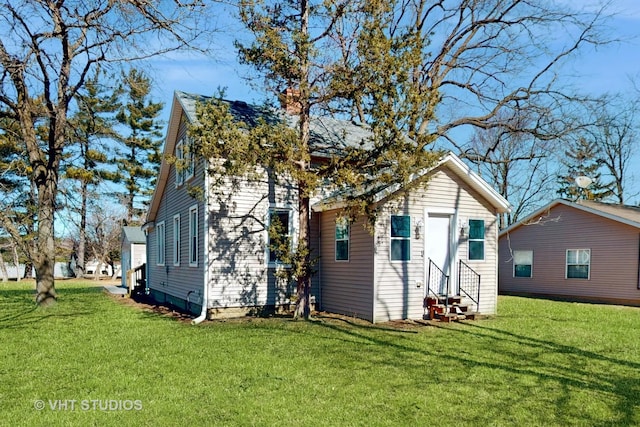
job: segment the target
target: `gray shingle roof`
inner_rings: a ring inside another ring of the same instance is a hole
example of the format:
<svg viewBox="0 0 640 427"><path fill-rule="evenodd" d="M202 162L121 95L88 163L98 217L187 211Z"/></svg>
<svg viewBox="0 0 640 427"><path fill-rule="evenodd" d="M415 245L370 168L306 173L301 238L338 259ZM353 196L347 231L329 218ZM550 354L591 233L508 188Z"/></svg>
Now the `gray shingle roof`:
<svg viewBox="0 0 640 427"><path fill-rule="evenodd" d="M330 117L312 116L310 122L310 145L314 155L323 157L338 154L346 147L363 148L370 148L371 144L369 140L371 133L366 127L344 120L335 119ZM282 120L293 128L297 126L298 116L288 114L283 110L254 105L241 101L224 100L229 104L231 113L239 120L251 125L255 125L260 117L270 122ZM207 102L212 97L176 91L176 95L184 110L189 120L193 123L197 122L196 111L196 103L201 102Z"/></svg>
<svg viewBox="0 0 640 427"><path fill-rule="evenodd" d="M139 226L124 226L122 229L124 239L132 243L146 243L146 237L141 227Z"/></svg>

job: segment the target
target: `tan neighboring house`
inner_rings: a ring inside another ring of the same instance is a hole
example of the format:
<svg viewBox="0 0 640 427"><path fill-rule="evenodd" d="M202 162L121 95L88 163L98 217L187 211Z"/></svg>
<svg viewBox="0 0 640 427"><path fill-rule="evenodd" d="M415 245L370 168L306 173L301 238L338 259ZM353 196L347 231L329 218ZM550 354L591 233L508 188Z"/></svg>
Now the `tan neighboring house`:
<svg viewBox="0 0 640 427"><path fill-rule="evenodd" d="M428 294L461 295L483 314L495 314L497 301L497 213L508 211L509 204L456 156L448 154L435 167L416 176L409 189L396 186L384 186L378 189L375 203L380 209L373 229L364 227L364 218L350 224L340 217L341 194L318 194L314 199L311 219L312 251L320 260L311 290L317 309L359 317L374 322L402 319L422 319L425 313L423 302ZM164 159L175 157L187 161L187 170L176 170L175 164L163 160L144 229L147 237L147 286L149 294L159 302L171 304L200 315L198 319L235 315L289 305L295 300L295 287L282 281L275 272L285 267L269 249L269 224L276 218L284 225L283 232L295 242L298 235L298 194L294 183L259 168L263 179L250 181L239 177L213 181L207 172L208 160L188 156L190 141L186 134L188 125L195 120L195 104L207 98L176 91L164 148ZM313 117L311 123L313 162L322 162L345 146L367 143L368 131L351 123L324 117ZM254 121L261 112L261 108L237 101L228 101L233 114L247 123ZM280 117L294 125L297 118L279 110Z"/></svg>
<svg viewBox="0 0 640 427"><path fill-rule="evenodd" d="M580 301L603 302L640 306L640 208L587 201L572 202L558 199L501 232L499 240L499 292L506 294L533 295Z"/></svg>

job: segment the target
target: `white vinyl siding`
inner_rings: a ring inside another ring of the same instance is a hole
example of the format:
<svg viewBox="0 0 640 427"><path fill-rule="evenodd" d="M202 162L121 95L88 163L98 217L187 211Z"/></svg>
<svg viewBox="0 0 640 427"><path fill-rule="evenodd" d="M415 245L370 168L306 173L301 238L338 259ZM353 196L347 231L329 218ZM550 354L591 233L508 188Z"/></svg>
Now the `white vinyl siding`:
<svg viewBox="0 0 640 427"><path fill-rule="evenodd" d="M198 267L198 206L196 205L189 208L189 266L194 267Z"/></svg>
<svg viewBox="0 0 640 427"><path fill-rule="evenodd" d="M156 233L157 237L157 265L161 266L165 265L165 222L164 221L157 223L157 229Z"/></svg>
<svg viewBox="0 0 640 427"><path fill-rule="evenodd" d="M514 250L513 253L513 277L531 278L533 273L533 250Z"/></svg>
<svg viewBox="0 0 640 427"><path fill-rule="evenodd" d="M173 217L173 266L180 266L181 250L181 226L180 215L178 214Z"/></svg>
<svg viewBox="0 0 640 427"><path fill-rule="evenodd" d="M566 252L566 273L565 277L568 279L589 279L590 275L591 251L590 249L568 249Z"/></svg>

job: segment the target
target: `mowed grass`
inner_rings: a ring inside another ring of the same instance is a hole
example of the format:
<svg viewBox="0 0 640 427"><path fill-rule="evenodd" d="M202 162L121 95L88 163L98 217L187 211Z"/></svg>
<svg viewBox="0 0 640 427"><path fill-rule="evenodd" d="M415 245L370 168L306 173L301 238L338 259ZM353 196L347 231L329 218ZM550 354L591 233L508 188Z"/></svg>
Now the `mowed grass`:
<svg viewBox="0 0 640 427"><path fill-rule="evenodd" d="M122 303L92 283L59 282L59 304L46 309L34 308L32 284L0 284L0 424L13 426L96 425L167 425L426 426L437 425L610 426L640 425L640 308L579 304L501 296L497 318L460 324L395 328L390 325L372 325L355 319L320 316L309 322L278 318L204 323L197 326Z"/></svg>

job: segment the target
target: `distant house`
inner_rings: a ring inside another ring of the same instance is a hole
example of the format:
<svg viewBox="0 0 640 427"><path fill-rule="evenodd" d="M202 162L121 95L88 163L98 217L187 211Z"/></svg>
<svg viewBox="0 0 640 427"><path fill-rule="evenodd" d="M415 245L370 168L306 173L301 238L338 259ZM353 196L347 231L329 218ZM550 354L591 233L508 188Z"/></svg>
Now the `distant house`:
<svg viewBox="0 0 640 427"><path fill-rule="evenodd" d="M416 176L410 189L383 185L376 194L376 203L380 209L372 230L365 229L363 217L351 224L340 217L341 199L338 194L318 194L314 199L311 226L314 255L319 256L318 272L314 277L312 291L317 308L362 318L375 322L397 319L422 319L425 312L423 301L428 294L468 297L481 313L495 314L497 297L497 213L509 210L508 203L458 158L449 153L433 168ZM283 232L295 241L298 234L298 195L294 183L262 169L261 181L227 178L212 192L205 159L186 158L184 147L190 143L186 135L187 125L195 120L195 103L204 97L176 92L164 149L164 158L173 157L186 160L187 170L177 171L173 164L163 161L144 228L147 233L147 286L152 298L209 317L240 314L266 307L286 306L295 300L295 288L280 280L276 270L286 268L269 249L268 225L277 218L284 225ZM361 143L369 134L361 127L334 119L314 117L311 122L313 162L326 161L328 151L335 147ZM229 101L232 113L249 123L259 112L258 108L238 101ZM403 191L400 197L391 196Z"/></svg>
<svg viewBox="0 0 640 427"><path fill-rule="evenodd" d="M146 261L146 237L141 227L137 226L125 226L122 228L121 247L121 286L127 288L129 287L127 275L127 271L131 270L143 265Z"/></svg>
<svg viewBox="0 0 640 427"><path fill-rule="evenodd" d="M559 198L500 233L499 248L499 289L501 293L545 296L580 301L606 302L640 306L640 208L588 201L570 202Z"/></svg>

